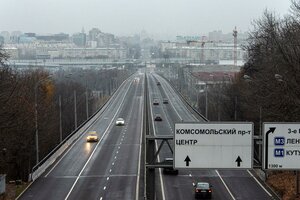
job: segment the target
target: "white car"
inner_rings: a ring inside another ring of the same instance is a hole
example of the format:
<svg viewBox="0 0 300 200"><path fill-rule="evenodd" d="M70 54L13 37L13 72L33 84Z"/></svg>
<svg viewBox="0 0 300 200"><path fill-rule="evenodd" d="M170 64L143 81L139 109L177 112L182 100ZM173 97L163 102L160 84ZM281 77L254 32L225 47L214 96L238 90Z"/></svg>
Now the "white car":
<svg viewBox="0 0 300 200"><path fill-rule="evenodd" d="M99 138L98 140L97 132L95 131L89 131L88 134L87 138L86 136L86 141L89 142L98 142Z"/></svg>
<svg viewBox="0 0 300 200"><path fill-rule="evenodd" d="M118 126L122 126L126 123L125 122L123 118L118 118L116 121L116 125Z"/></svg>

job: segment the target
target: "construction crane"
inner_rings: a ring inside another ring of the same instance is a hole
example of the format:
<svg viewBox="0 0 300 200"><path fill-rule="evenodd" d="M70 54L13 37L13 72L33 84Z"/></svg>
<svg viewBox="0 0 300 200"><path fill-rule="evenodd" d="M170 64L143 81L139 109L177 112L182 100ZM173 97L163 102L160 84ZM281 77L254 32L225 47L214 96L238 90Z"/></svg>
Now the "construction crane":
<svg viewBox="0 0 300 200"><path fill-rule="evenodd" d="M204 50L205 44L209 43L213 43L215 42L211 40L207 40L207 37L206 36L202 36L201 45L201 51L200 58L202 63L205 63L205 57Z"/></svg>
<svg viewBox="0 0 300 200"><path fill-rule="evenodd" d="M204 63L204 48L206 37L207 36L202 36L201 49L201 62Z"/></svg>
<svg viewBox="0 0 300 200"><path fill-rule="evenodd" d="M236 26L234 30L233 29L234 44L233 56L234 62L234 66L237 66L237 33L238 33L236 29Z"/></svg>

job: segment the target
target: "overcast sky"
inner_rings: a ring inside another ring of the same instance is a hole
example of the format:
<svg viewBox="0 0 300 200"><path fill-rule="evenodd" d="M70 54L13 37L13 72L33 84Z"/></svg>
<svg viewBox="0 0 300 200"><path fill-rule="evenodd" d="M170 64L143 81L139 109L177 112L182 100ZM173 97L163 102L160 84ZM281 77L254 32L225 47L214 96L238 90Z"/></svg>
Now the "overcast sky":
<svg viewBox="0 0 300 200"><path fill-rule="evenodd" d="M263 12L266 8L277 13L281 16L289 12L290 0L0 0L0 31L12 31L19 30L23 32L33 32L42 34L63 32L71 34L75 32L80 32L83 26L86 32L92 28L97 27L103 32L112 33L116 35L131 35L135 33L139 33L144 30L151 35L171 36L182 35L202 35L214 30L222 30L224 33L231 32L235 26L243 32L251 29L251 22L261 17Z"/></svg>

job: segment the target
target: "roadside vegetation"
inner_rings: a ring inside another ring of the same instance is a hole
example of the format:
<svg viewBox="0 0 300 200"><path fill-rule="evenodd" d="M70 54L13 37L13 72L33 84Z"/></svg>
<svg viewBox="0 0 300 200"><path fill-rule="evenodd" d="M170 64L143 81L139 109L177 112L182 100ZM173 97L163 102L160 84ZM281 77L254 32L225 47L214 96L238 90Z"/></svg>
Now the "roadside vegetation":
<svg viewBox="0 0 300 200"><path fill-rule="evenodd" d="M265 10L261 18L253 22L253 30L249 32L248 42L244 47L247 53L246 62L239 73L232 79L223 83L208 87L208 119L211 121L249 121L254 122L255 131L255 135L261 135L261 122L300 122L300 17L300 0L291 0L290 14L280 17L275 13ZM205 116L205 92L197 94L197 88L191 91L187 84L190 80L186 77L189 72L188 67L172 66L174 75L171 75L171 82L191 103L198 110ZM295 192L296 184L296 174L292 171L269 172L267 181L272 188L276 190L283 199L297 199ZM162 69L166 78L170 78L169 68ZM256 148L254 157L261 162Z"/></svg>
<svg viewBox="0 0 300 200"><path fill-rule="evenodd" d="M52 73L48 71L38 69L34 70L15 70L6 65L5 62L8 56L0 47L0 103L1 107L0 112L0 174L7 174L6 178L7 182L14 180L28 181L28 176L36 162L36 118L37 122L39 149L39 162L69 135L76 130L74 106L77 110L77 127L87 120L87 115L86 104L88 101L88 117L91 117L107 100L119 86L132 72L126 68L116 68L86 69L74 68L66 70L59 70ZM61 107L59 103L59 98L61 101ZM61 114L61 125L60 122L60 112ZM75 95L76 97L76 106L75 103Z"/></svg>

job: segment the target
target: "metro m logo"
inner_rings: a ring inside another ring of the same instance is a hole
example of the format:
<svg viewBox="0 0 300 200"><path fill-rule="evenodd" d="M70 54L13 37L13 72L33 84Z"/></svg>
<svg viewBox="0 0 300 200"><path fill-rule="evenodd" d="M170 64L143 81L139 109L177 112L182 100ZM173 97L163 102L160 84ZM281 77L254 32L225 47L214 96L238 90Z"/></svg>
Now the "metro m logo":
<svg viewBox="0 0 300 200"><path fill-rule="evenodd" d="M274 151L274 156L277 157L284 157L285 152L284 149L280 148L275 148Z"/></svg>
<svg viewBox="0 0 300 200"><path fill-rule="evenodd" d="M275 137L274 140L274 145L285 145L285 138L283 137Z"/></svg>

